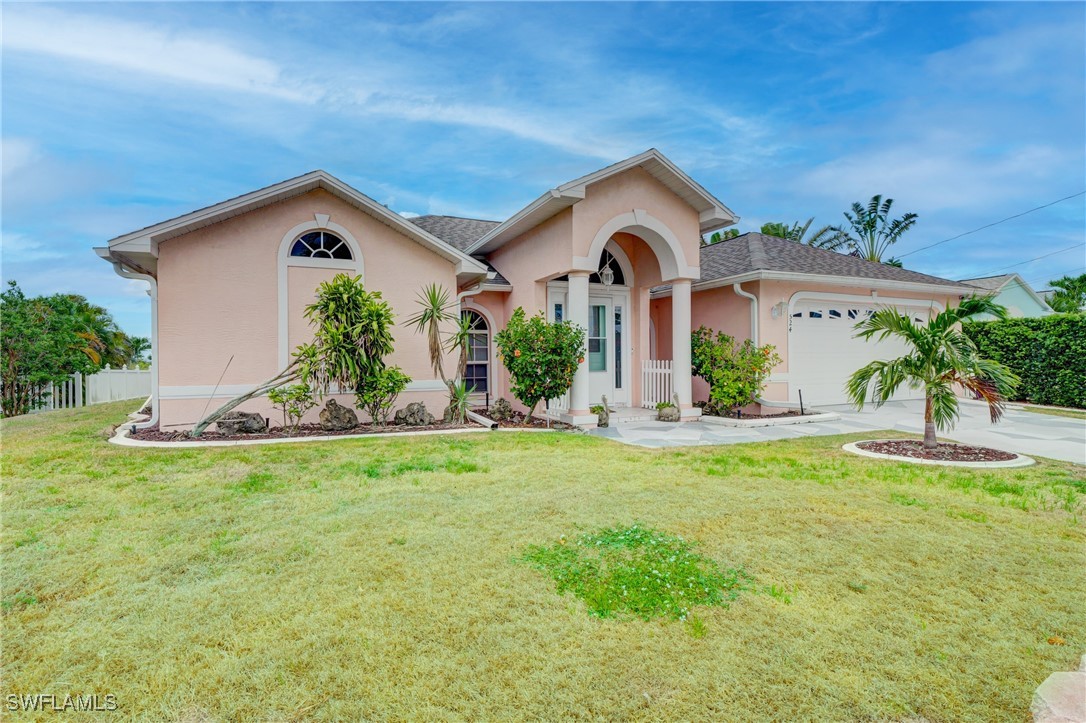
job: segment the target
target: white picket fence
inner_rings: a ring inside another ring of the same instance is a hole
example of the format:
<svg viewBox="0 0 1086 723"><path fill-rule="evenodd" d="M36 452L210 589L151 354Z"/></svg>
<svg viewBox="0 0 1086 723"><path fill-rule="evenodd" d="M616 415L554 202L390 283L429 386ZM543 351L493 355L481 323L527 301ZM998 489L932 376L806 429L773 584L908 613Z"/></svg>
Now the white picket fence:
<svg viewBox="0 0 1086 723"><path fill-rule="evenodd" d="M661 402L671 402L673 393L672 374L672 360L642 360L642 383L641 387L642 407L650 409L656 409L657 404Z"/></svg>
<svg viewBox="0 0 1086 723"><path fill-rule="evenodd" d="M148 398L152 390L150 369L129 369L125 366L115 370L108 365L103 369L92 375L73 374L61 384L55 385L44 393L45 404L31 413L80 407L95 404L132 399Z"/></svg>

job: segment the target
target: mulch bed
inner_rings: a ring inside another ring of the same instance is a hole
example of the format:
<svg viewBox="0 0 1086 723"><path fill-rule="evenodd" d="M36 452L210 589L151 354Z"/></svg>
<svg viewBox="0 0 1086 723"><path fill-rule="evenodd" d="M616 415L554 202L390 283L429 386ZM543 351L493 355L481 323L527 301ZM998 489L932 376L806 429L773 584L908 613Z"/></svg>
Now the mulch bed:
<svg viewBox="0 0 1086 723"><path fill-rule="evenodd" d="M751 415L747 414L737 417L733 414L725 415L710 415L703 413L706 416L714 416L729 419L752 420L807 416L821 416L817 413L806 412L802 414L798 411L794 410L788 410L780 413L761 415Z"/></svg>
<svg viewBox="0 0 1086 723"><path fill-rule="evenodd" d="M477 408L472 411L496 422L502 428L512 428L533 429L537 428L564 429L572 429L571 425L547 419L538 415L533 417L530 423L526 423L525 416L522 412L513 412L511 419L499 421L493 419L486 408Z"/></svg>
<svg viewBox="0 0 1086 723"><path fill-rule="evenodd" d="M865 451L883 454L935 461L954 462L997 462L1015 460L1019 455L989 448L949 443L939 443L937 448L933 450L925 449L922 442L914 440L885 440L883 441L870 441L857 443L857 447Z"/></svg>
<svg viewBox="0 0 1086 723"><path fill-rule="evenodd" d="M320 436L340 436L437 430L452 430L468 428L482 428L474 424L447 424L441 423L424 426L399 425L391 423L385 426L361 425L347 430L333 431L324 430L319 424L302 424L296 433L290 435L283 427L275 427L264 433L224 435L216 431L207 431L197 439L191 438L186 431L162 431L157 428L140 430L133 434L129 434L129 438L144 441L166 442L221 441L248 441L266 439L298 438Z"/></svg>

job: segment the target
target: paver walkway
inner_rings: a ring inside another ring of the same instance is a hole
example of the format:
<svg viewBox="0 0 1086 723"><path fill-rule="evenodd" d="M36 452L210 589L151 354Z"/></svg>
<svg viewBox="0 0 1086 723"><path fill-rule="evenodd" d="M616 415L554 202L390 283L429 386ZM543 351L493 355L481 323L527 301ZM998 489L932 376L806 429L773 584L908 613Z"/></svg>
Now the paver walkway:
<svg viewBox="0 0 1086 723"><path fill-rule="evenodd" d="M673 424L651 421L629 423L603 429L594 429L589 433L624 443L646 447L670 447L729 444L886 430L892 430L921 435L923 430L923 400L890 402L877 410L869 408L860 413L847 406L826 407L842 415L839 420L793 425L742 429L692 422ZM940 436L963 443L981 445L1012 452L1053 458L1086 465L1086 420L1009 409L1001 422L995 425L990 423L986 406L966 401L961 406L961 419L952 432Z"/></svg>

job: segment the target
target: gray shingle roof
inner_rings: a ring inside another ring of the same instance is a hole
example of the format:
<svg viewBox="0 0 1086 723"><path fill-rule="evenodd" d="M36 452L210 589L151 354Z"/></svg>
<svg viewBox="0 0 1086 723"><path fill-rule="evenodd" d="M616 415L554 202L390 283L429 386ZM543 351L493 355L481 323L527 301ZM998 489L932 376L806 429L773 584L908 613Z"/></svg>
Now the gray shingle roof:
<svg viewBox="0 0 1086 723"><path fill-rule="evenodd" d="M990 291L994 291L999 289L1016 275L1012 273L988 277L984 277L972 279L963 279L960 283L970 286Z"/></svg>
<svg viewBox="0 0 1086 723"><path fill-rule="evenodd" d="M737 237L702 247L700 252L701 280L705 281L741 275L757 271L772 271L846 277L940 285L962 289L967 288L958 282L862 259L755 232L750 232Z"/></svg>
<svg viewBox="0 0 1086 723"><path fill-rule="evenodd" d="M411 222L445 242L462 251L466 250L469 246L499 224L501 222L448 216L432 215L426 215L408 219Z"/></svg>

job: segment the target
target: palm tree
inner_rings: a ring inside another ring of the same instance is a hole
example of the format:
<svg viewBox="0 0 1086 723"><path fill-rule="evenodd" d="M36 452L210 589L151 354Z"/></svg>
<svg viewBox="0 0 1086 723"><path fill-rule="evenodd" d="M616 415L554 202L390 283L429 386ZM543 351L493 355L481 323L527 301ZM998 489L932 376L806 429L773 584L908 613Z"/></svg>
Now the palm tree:
<svg viewBox="0 0 1086 723"><path fill-rule="evenodd" d="M825 226L818 230L810 238L806 235L815 218L811 217L803 224L797 221L790 226L781 222L770 222L762 225L760 230L763 234L785 239L818 247L822 247L831 236L835 235L838 229L831 226Z"/></svg>
<svg viewBox="0 0 1086 723"><path fill-rule="evenodd" d="M1051 308L1057 312L1070 313L1076 313L1086 308L1086 274L1082 274L1077 277L1066 276L1051 281L1050 285L1054 291L1049 301Z"/></svg>
<svg viewBox="0 0 1086 723"><path fill-rule="evenodd" d="M458 319L453 313L449 292L443 287L437 284L429 284L418 295L419 311L408 319L406 323L418 332L427 335L430 361L435 374L448 386L451 382L445 375L443 365L444 345L441 336L441 325L454 322Z"/></svg>
<svg viewBox="0 0 1086 723"><path fill-rule="evenodd" d="M849 227L834 227L825 236L819 235L818 242L811 244L828 250L843 251L866 260L900 266L900 261L892 258L884 260L883 256L917 221L918 215L910 212L899 218L891 220L890 215L893 199L883 199L881 195L874 195L865 207L858 202L852 203L852 213L844 212Z"/></svg>
<svg viewBox="0 0 1086 723"><path fill-rule="evenodd" d="M1006 318L1006 309L992 301L990 297L964 299L957 307L944 310L924 325L916 325L910 317L892 307L880 309L867 319L856 325L858 336L868 340L876 336L879 341L892 336L904 339L911 348L909 355L886 361L875 361L853 373L847 383L848 398L861 411L870 389L871 399L877 409L890 399L903 384L925 391L924 447L931 449L937 447L936 428L944 431L952 428L959 416L958 400L953 387L959 385L987 402L993 424L1001 418L1007 397L1015 392L1019 379L1004 364L982 358L973 342L961 329L961 323L977 315L988 314L1000 319Z"/></svg>

